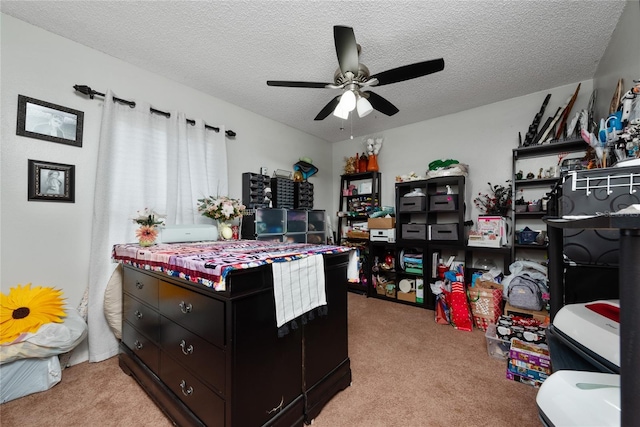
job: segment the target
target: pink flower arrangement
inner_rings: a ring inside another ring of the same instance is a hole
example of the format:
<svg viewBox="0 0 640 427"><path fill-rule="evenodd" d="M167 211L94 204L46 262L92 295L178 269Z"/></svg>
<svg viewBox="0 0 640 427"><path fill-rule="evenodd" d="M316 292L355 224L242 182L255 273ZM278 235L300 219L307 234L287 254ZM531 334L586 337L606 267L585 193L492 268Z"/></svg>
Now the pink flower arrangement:
<svg viewBox="0 0 640 427"><path fill-rule="evenodd" d="M146 208L142 211L137 211L137 217L133 218L133 222L139 224L140 226L136 231L136 236L141 246L150 246L154 244L158 234L157 225L164 224L164 216L157 213L150 209Z"/></svg>

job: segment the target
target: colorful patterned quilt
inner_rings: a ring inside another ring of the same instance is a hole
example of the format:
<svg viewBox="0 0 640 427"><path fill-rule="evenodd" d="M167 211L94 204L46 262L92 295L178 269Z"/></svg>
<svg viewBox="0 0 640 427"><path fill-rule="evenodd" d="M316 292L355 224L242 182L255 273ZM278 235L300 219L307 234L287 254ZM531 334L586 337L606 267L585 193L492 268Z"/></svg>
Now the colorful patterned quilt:
<svg viewBox="0 0 640 427"><path fill-rule="evenodd" d="M250 240L239 240L235 241L159 244L149 247L142 247L137 244L118 244L113 247L112 256L113 260L151 271L162 272L173 277L178 277L220 291L226 290L225 279L231 271L256 267L276 262L285 262L303 258L318 254L329 254L347 252L352 248L340 246L306 244L302 243L279 243Z"/></svg>

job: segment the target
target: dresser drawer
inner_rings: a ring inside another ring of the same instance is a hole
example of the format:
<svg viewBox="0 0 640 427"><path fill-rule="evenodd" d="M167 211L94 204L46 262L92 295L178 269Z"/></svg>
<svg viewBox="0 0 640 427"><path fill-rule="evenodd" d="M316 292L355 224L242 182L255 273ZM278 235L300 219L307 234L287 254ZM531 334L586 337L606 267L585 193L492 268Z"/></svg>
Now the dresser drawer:
<svg viewBox="0 0 640 427"><path fill-rule="evenodd" d="M225 402L201 382L178 363L165 353L161 352L161 365L160 378L164 383L182 402L186 404L195 415L208 427L224 426L225 418Z"/></svg>
<svg viewBox="0 0 640 427"><path fill-rule="evenodd" d="M137 330L127 322L123 322L122 335L122 342L138 356L154 373L159 374L159 357L160 351L158 347L144 335Z"/></svg>
<svg viewBox="0 0 640 427"><path fill-rule="evenodd" d="M160 339L160 346L164 352L169 354L197 375L201 379L223 395L225 388L225 352L202 338L190 332L167 318L162 317L161 322L162 335Z"/></svg>
<svg viewBox="0 0 640 427"><path fill-rule="evenodd" d="M145 334L154 341L158 340L157 333L160 323L160 315L155 311L127 294L123 294L123 319L128 322L141 332Z"/></svg>
<svg viewBox="0 0 640 427"><path fill-rule="evenodd" d="M190 331L205 339L211 343L220 347L224 347L224 323L225 319L223 302L172 284L166 282L160 281L160 301L159 303L161 314L175 321Z"/></svg>
<svg viewBox="0 0 640 427"><path fill-rule="evenodd" d="M158 307L158 279L155 278L141 271L137 271L131 268L125 268L124 270L123 289L124 291L137 298L156 308Z"/></svg>

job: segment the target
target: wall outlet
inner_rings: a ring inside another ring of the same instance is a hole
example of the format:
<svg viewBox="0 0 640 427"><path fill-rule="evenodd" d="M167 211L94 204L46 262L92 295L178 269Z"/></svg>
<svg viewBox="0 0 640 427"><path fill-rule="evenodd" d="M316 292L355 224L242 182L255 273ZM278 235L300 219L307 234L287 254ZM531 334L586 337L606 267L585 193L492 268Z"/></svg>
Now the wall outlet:
<svg viewBox="0 0 640 427"><path fill-rule="evenodd" d="M267 167L261 167L260 169L260 173L263 175L268 175L267 171L268 173Z"/></svg>

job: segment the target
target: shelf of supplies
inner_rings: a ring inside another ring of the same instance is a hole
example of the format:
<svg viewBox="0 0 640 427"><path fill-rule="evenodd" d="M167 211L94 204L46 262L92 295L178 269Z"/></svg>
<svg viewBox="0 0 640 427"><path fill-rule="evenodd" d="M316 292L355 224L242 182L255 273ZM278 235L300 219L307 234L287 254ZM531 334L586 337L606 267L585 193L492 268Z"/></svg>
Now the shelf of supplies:
<svg viewBox="0 0 640 427"><path fill-rule="evenodd" d="M343 195L342 197L346 198L350 198L367 197L372 197L376 195L372 193L362 193L361 194Z"/></svg>
<svg viewBox="0 0 640 427"><path fill-rule="evenodd" d="M554 185L558 182L559 178L555 177L550 178L531 179L515 180L515 188L528 187L537 187L548 186L552 187Z"/></svg>
<svg viewBox="0 0 640 427"><path fill-rule="evenodd" d="M541 218L546 215L547 215L547 211L539 211L537 212L516 212L515 215L516 217L523 218L527 217L532 218Z"/></svg>
<svg viewBox="0 0 640 427"><path fill-rule="evenodd" d="M355 216L345 216L341 218L344 218L346 220L368 220L369 216L367 215L359 215Z"/></svg>
<svg viewBox="0 0 640 427"><path fill-rule="evenodd" d="M538 157L545 156L566 151L578 151L582 149L586 150L588 147L587 143L581 138L570 138L568 139L558 140L547 143L524 147L521 147L513 149L513 153L514 159L519 159L529 157Z"/></svg>
<svg viewBox="0 0 640 427"><path fill-rule="evenodd" d="M475 252L477 251L478 252L483 251L496 253L501 254L509 254L511 250L510 246L495 247L491 247L473 246L467 245L465 250L470 250Z"/></svg>
<svg viewBox="0 0 640 427"><path fill-rule="evenodd" d="M548 244L542 244L544 245L536 244L532 244L534 243L530 244L514 244L515 249L516 248L524 249L541 250L545 250L548 248Z"/></svg>

